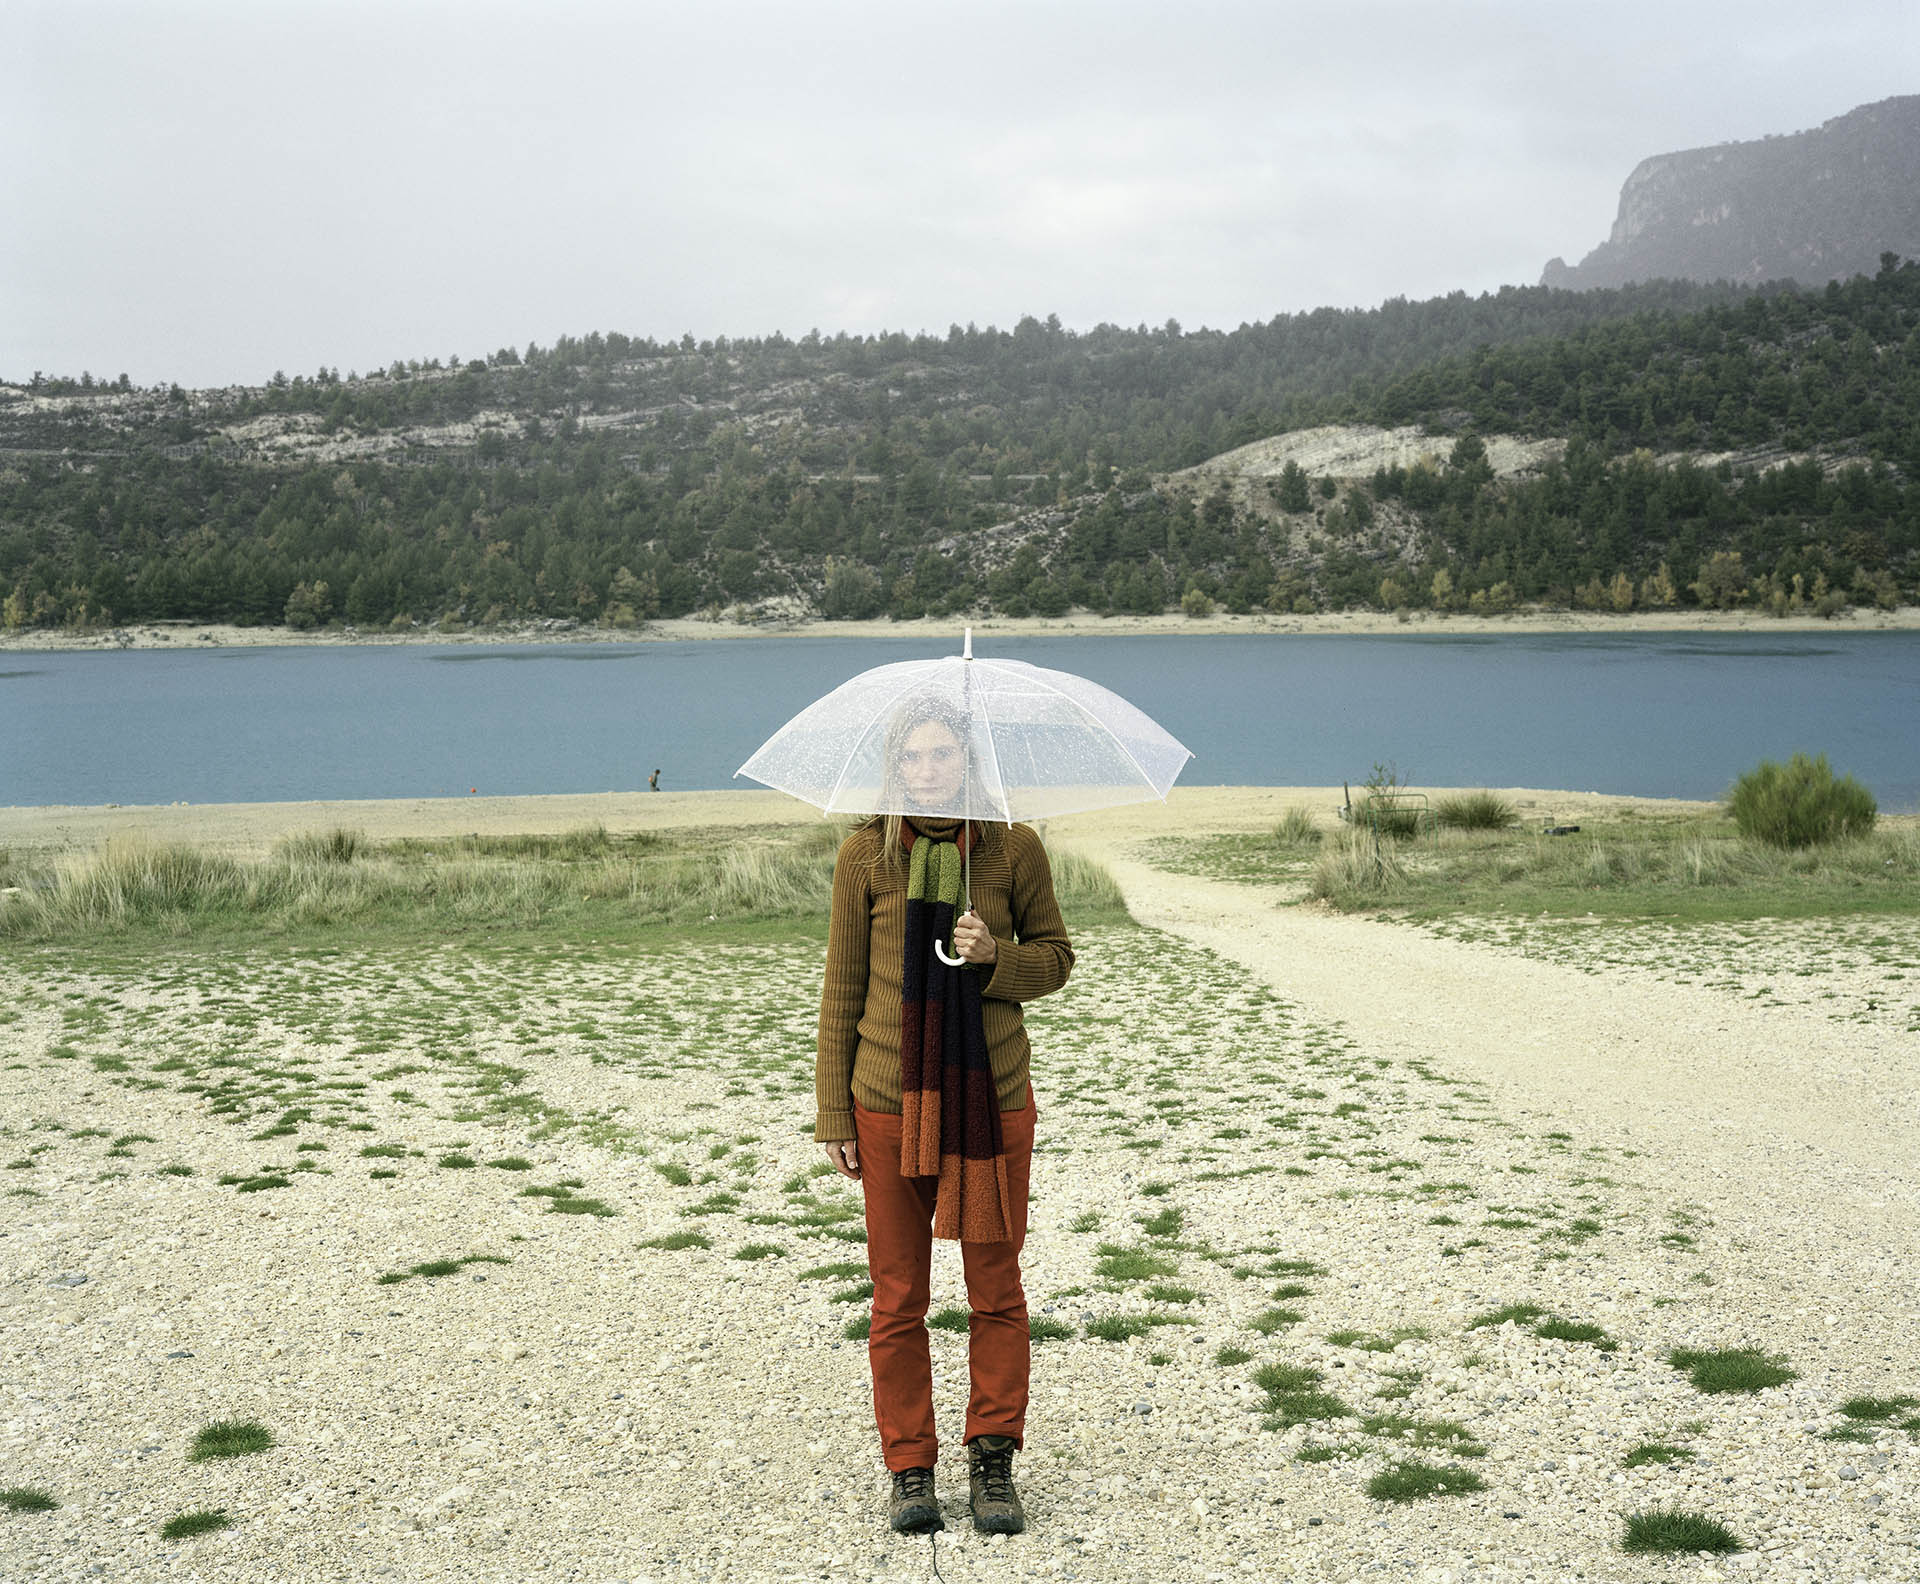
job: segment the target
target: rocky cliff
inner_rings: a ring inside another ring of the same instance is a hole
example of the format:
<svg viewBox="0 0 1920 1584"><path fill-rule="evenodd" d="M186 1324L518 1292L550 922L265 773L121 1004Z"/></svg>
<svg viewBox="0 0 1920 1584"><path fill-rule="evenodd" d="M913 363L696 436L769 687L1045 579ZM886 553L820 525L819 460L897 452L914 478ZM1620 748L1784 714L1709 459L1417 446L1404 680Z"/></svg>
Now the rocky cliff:
<svg viewBox="0 0 1920 1584"><path fill-rule="evenodd" d="M1664 277L1751 282L1790 278L1810 285L1876 271L1882 252L1920 257L1920 94L1868 104L1803 133L1654 156L1642 162L1626 180L1610 237L1574 267L1555 257L1545 267L1541 284L1580 290Z"/></svg>

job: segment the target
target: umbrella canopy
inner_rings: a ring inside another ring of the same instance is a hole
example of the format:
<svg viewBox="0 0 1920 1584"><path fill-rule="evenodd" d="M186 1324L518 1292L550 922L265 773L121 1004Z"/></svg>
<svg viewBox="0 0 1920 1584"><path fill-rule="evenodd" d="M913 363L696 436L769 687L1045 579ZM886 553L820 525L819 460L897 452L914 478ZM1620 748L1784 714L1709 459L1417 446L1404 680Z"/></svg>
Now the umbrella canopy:
<svg viewBox="0 0 1920 1584"><path fill-rule="evenodd" d="M736 772L834 813L894 813L1016 822L1164 797L1192 753L1148 716L1109 690L1078 676L1017 661L973 657L969 628L962 656L882 665L852 678L787 722ZM917 795L900 768L910 737L930 723L945 725L958 746L961 762L947 787L929 801Z"/></svg>

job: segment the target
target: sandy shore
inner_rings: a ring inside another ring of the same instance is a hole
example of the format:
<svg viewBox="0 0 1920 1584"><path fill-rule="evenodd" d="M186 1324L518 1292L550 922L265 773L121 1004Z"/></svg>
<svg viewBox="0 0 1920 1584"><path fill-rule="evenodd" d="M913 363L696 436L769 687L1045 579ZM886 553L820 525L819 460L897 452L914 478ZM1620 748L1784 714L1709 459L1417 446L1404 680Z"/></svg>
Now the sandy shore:
<svg viewBox="0 0 1920 1584"><path fill-rule="evenodd" d="M812 823L821 819L819 811L784 794L764 790L320 801L273 803L0 807L0 844L26 852L55 853L88 849L113 836L137 832L158 840L182 841L243 856L262 854L285 834L345 827L374 839L551 833L598 823L612 833L692 827ZM1049 834L1077 841L1118 842L1174 835L1251 832L1269 829L1291 806L1306 805L1331 826L1344 795L1341 787L1203 787L1176 787L1167 800L1069 816L1050 822ZM1717 805L1679 800L1622 797L1586 790L1500 789L1527 821L1576 822L1624 812L1687 814L1709 811Z"/></svg>
<svg viewBox="0 0 1920 1584"><path fill-rule="evenodd" d="M1218 614L1198 620L1179 614L1104 617L1081 611L1058 618L975 617L970 623L977 637L1196 635L1273 635L1350 636L1414 634L1857 631L1920 631L1920 605L1889 611L1851 609L1831 620L1806 615L1775 619L1752 611L1663 611L1611 615L1588 611L1530 610L1489 617L1412 612L1405 620L1389 612L1351 611L1308 616ZM568 627L539 623L448 633L429 628L399 634L334 628L303 632L284 627L241 627L217 623L147 623L85 632L64 629L0 632L0 650L31 651L345 645L475 645L699 641L763 637L922 638L937 648L950 645L968 622L967 618L831 622L819 620L743 622L674 617L633 630Z"/></svg>

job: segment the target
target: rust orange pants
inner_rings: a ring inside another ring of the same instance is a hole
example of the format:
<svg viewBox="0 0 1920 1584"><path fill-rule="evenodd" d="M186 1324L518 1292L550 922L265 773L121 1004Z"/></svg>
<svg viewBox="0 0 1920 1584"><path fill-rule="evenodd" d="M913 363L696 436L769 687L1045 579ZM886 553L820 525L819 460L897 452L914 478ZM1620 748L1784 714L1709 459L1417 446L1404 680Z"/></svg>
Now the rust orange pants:
<svg viewBox="0 0 1920 1584"><path fill-rule="evenodd" d="M937 1184L934 1178L903 1178L900 1173L901 1117L867 1110L855 1103L855 1118L873 1294L869 1347L876 1421L888 1470L934 1466L937 1452L928 1331L924 1322L930 1301L931 1231ZM1015 1238L1004 1243L960 1243L970 1315L969 1336L970 1393L963 1440L983 1434L1006 1435L1022 1445L1029 1392L1028 1312L1018 1263L1024 1242L1036 1110L1030 1085L1025 1110L1000 1113L1012 1203L1008 1207Z"/></svg>

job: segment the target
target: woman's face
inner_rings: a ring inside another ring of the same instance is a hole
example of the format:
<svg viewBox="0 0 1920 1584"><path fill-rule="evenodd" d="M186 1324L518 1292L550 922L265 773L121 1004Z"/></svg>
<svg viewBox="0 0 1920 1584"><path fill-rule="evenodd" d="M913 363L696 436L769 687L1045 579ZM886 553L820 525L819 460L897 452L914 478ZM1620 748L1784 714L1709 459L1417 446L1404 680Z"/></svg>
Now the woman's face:
<svg viewBox="0 0 1920 1584"><path fill-rule="evenodd" d="M904 740L899 765L901 780L910 801L922 808L951 805L957 801L964 771L964 756L960 743L948 727L937 721L926 721L912 729Z"/></svg>

